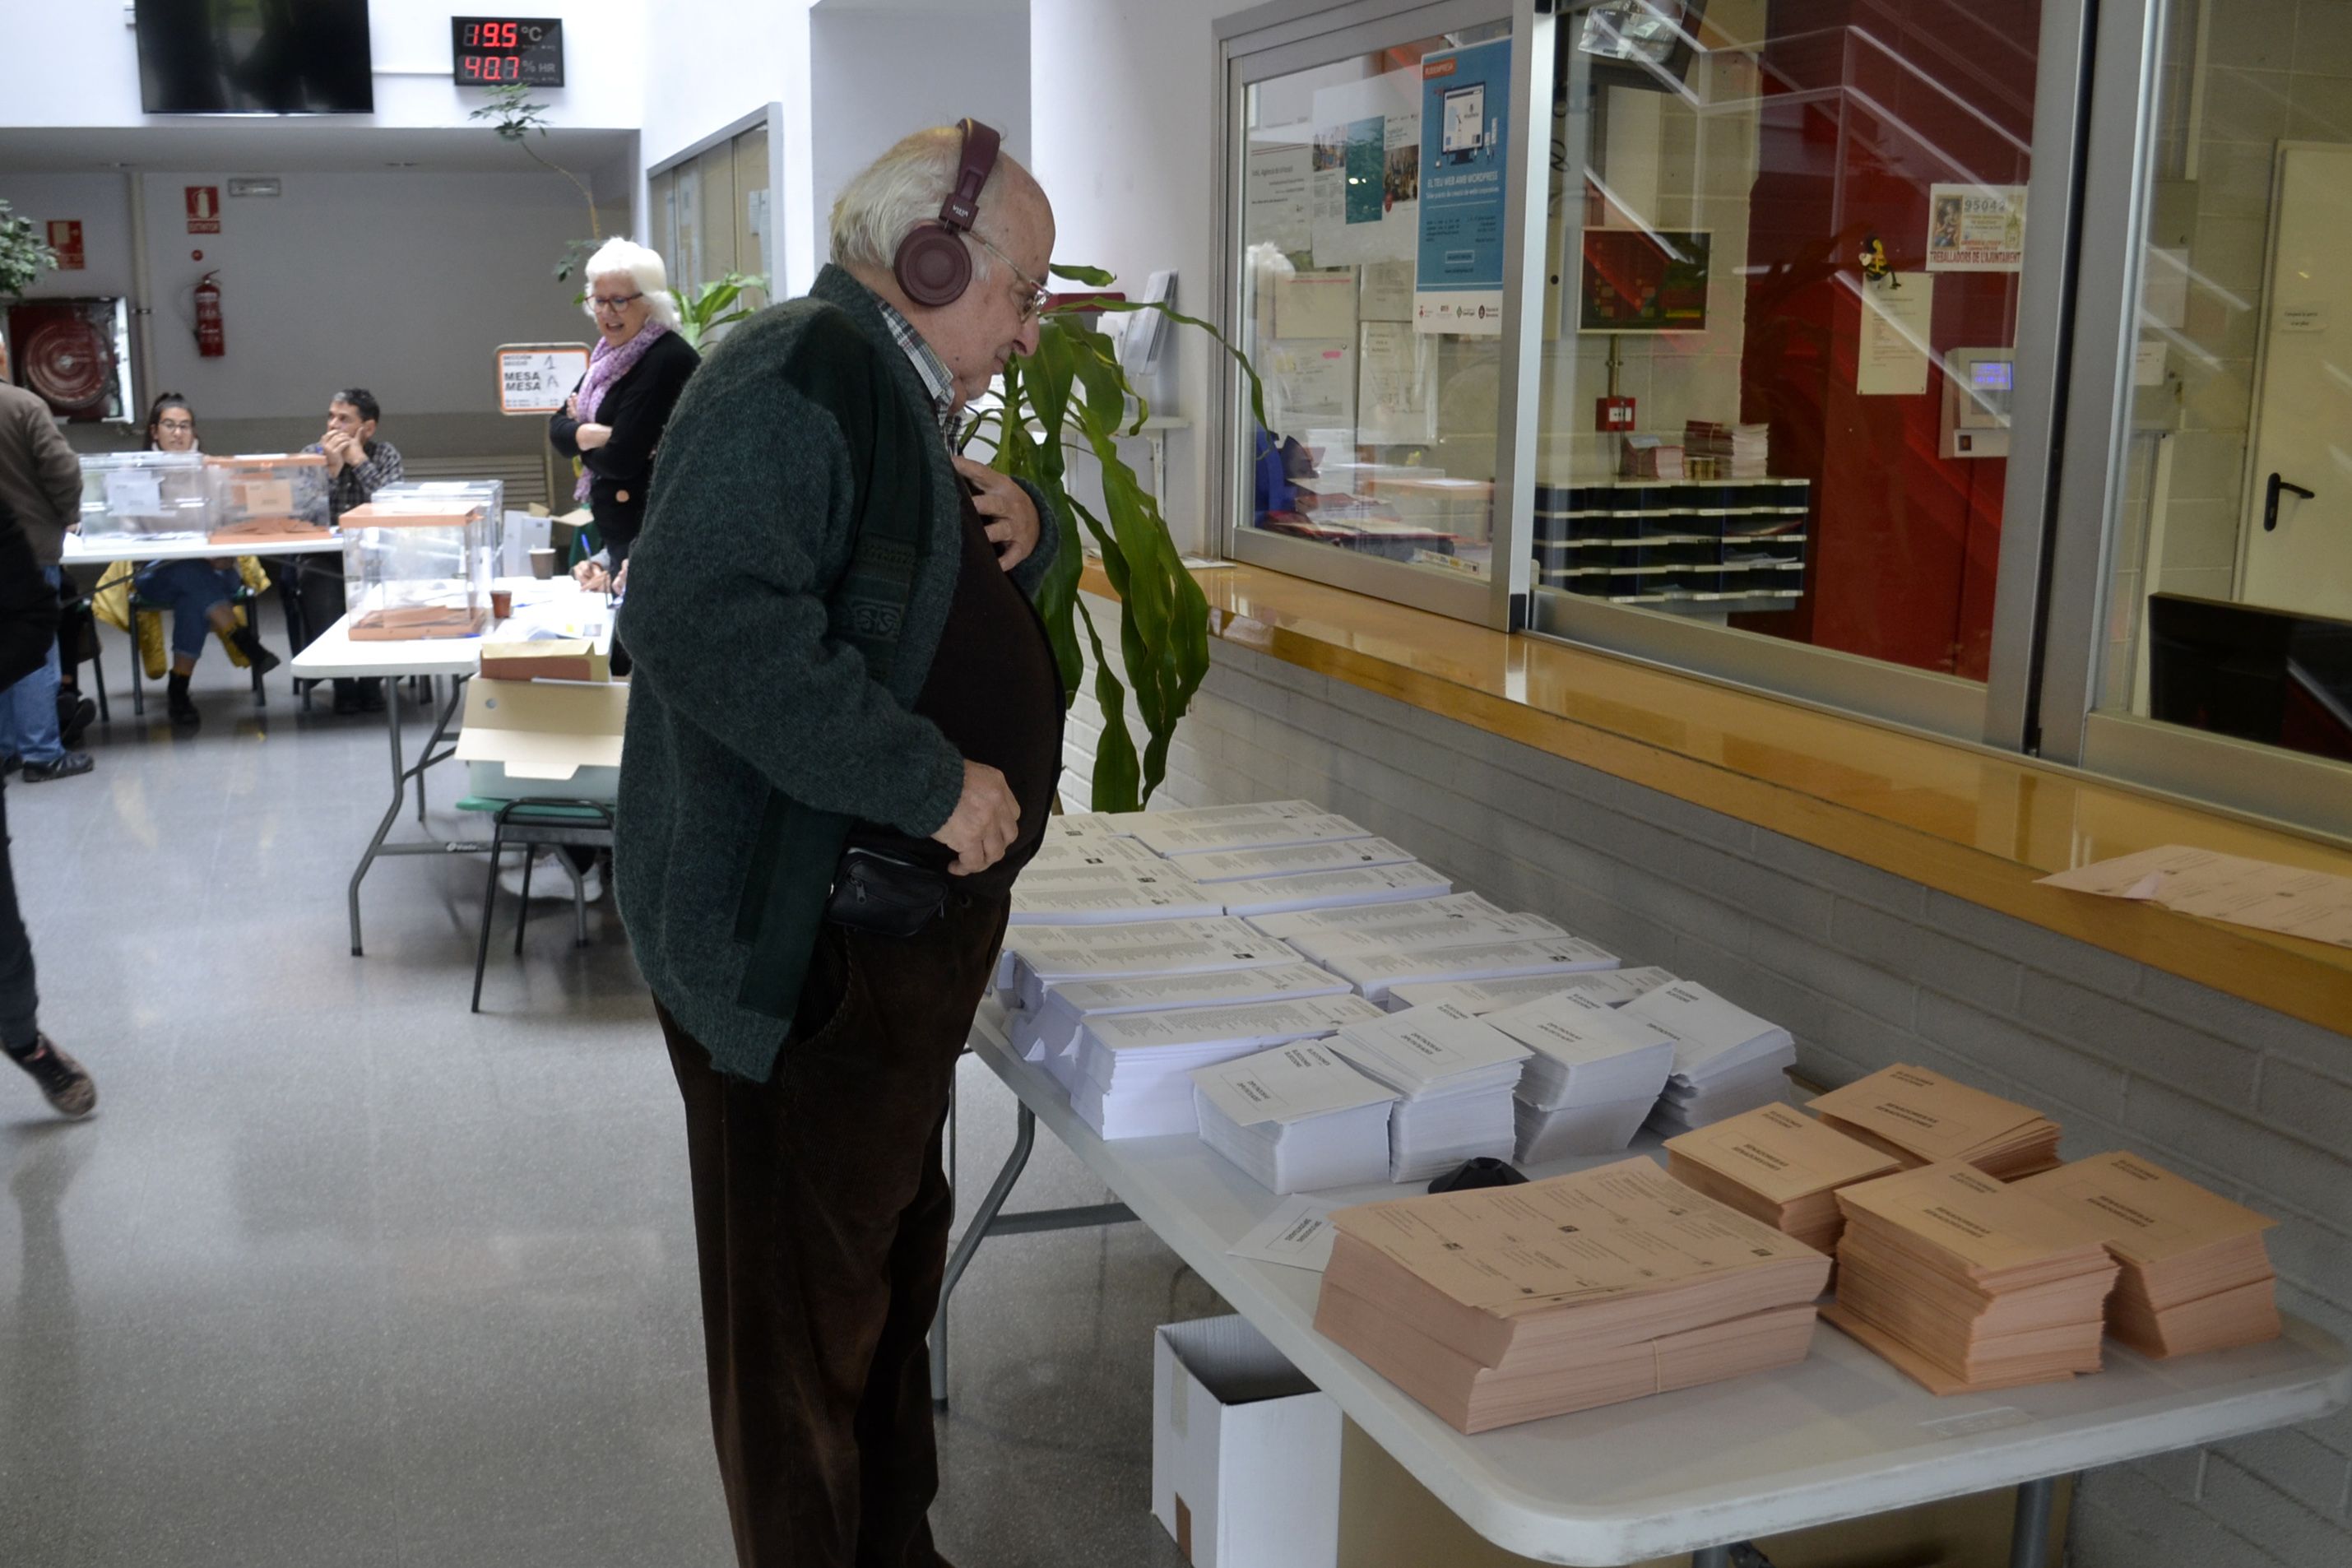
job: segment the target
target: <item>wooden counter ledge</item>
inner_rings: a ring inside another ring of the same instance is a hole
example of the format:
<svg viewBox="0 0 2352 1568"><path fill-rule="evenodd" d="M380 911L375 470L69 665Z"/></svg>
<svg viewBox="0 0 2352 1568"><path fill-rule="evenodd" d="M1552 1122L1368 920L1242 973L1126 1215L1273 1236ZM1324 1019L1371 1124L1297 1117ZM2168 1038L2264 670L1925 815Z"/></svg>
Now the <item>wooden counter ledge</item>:
<svg viewBox="0 0 2352 1568"><path fill-rule="evenodd" d="M2034 880L2050 872L2174 842L2352 877L2352 855L2326 841L2273 829L2142 789L1988 749L1918 735L1537 637L1499 633L1262 569L1232 565L1200 574L1218 637L1791 837L2337 1032L2352 1032L2352 951L2176 915L2152 907L2042 888ZM1088 562L1083 591L1115 599L1097 563Z"/></svg>

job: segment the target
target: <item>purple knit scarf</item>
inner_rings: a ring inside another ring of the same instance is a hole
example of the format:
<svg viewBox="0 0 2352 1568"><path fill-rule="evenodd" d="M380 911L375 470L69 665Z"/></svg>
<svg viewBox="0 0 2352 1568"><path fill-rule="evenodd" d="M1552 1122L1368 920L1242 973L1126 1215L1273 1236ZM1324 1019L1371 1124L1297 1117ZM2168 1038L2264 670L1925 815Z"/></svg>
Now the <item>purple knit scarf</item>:
<svg viewBox="0 0 2352 1568"><path fill-rule="evenodd" d="M606 390L634 369L656 341L672 330L658 321L650 321L633 337L617 348L601 338L593 350L591 365L577 395L577 420L582 423L594 423ZM591 476L584 468L575 486L575 500L585 502L591 496Z"/></svg>

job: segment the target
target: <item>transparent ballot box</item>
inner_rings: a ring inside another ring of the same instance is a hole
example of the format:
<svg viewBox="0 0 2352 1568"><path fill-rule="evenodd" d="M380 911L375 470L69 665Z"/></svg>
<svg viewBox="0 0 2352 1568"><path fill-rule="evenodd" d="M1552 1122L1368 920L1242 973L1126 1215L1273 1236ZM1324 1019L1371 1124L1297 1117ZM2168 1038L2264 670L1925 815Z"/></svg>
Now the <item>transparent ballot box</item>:
<svg viewBox="0 0 2352 1568"><path fill-rule="evenodd" d="M299 453L206 458L205 464L211 480L215 515L212 534L216 541L323 536L330 529L329 478L325 458L320 454Z"/></svg>
<svg viewBox="0 0 2352 1568"><path fill-rule="evenodd" d="M480 505L425 504L420 498L396 498L348 510L341 520L347 593L351 608L349 636L358 642L475 636L485 629L488 621L488 514Z"/></svg>
<svg viewBox="0 0 2352 1568"><path fill-rule="evenodd" d="M370 500L378 507L411 510L456 510L477 507L482 509L488 524L483 544L489 554L489 563L484 568L488 577L498 575L497 561L505 539L504 482L497 478L446 480L404 481L380 487Z"/></svg>
<svg viewBox="0 0 2352 1568"><path fill-rule="evenodd" d="M81 531L87 538L153 537L203 537L212 531L214 511L205 461L199 454L142 451L82 456Z"/></svg>

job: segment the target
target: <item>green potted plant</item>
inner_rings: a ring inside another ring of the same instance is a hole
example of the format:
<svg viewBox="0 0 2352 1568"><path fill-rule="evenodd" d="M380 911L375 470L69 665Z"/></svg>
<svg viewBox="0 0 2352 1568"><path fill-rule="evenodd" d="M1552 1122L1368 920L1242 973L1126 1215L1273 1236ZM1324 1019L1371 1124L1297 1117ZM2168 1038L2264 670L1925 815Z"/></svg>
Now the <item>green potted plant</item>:
<svg viewBox="0 0 2352 1568"><path fill-rule="evenodd" d="M45 272L58 268L58 254L42 240L34 220L16 215L8 202L0 199L0 300L15 300Z"/></svg>
<svg viewBox="0 0 2352 1568"><path fill-rule="evenodd" d="M706 335L717 329L748 318L755 312L751 307L742 302L744 295L766 292L769 279L764 275L747 275L730 271L713 281L677 289L676 295L680 319L677 330L689 346L701 350Z"/></svg>
<svg viewBox="0 0 2352 1568"><path fill-rule="evenodd" d="M1212 325L1154 303L1087 299L1067 308L1049 308L1040 323L1038 350L1011 362L1003 373L1003 405L982 420L997 445L992 466L1043 489L1064 523L1063 548L1036 601L1071 701L1084 673L1080 627L1094 656L1093 690L1104 719L1093 774L1091 805L1097 811L1141 810L1165 778L1170 743L1209 666L1207 605L1170 534L1156 498L1118 453L1118 440L1139 432L1150 410L1123 374L1112 339L1087 323L1092 313L1160 310L1174 321L1206 332L1239 363L1249 383L1252 405L1263 425L1262 394L1255 369ZM1139 749L1127 717L1127 687L1113 671L1099 632L1078 591L1086 553L1082 544L1099 553L1106 578L1122 602L1118 634L1123 664L1145 734ZM1099 516L1069 493L1066 461L1070 451L1089 452L1100 468L1103 510ZM1114 277L1104 269L1056 264L1055 276L1095 289L1109 286Z"/></svg>
<svg viewBox="0 0 2352 1568"><path fill-rule="evenodd" d="M558 280L568 279L602 242L601 220L595 198L587 184L567 168L541 154L530 143L533 134L544 139L549 130L543 116L546 104L529 100L530 87L517 82L486 89L486 101L470 111L469 119L488 122L499 138L516 146L542 167L563 176L580 194L589 211L591 238L569 242L553 272Z"/></svg>

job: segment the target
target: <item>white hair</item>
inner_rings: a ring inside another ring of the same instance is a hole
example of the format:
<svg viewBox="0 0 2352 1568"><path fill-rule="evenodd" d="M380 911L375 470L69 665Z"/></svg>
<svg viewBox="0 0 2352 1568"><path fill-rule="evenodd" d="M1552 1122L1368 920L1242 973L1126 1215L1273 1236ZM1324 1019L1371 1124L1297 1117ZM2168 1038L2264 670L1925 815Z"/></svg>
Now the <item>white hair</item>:
<svg viewBox="0 0 2352 1568"><path fill-rule="evenodd" d="M836 198L830 216L830 256L836 264L890 270L901 242L918 226L937 220L961 171L961 134L958 127L940 127L919 132L899 142L851 180ZM1001 156L982 190L977 229L993 239L1003 231L993 222L990 198L1005 194L1010 156ZM986 282L992 274L992 258L983 247L972 247L974 281Z"/></svg>
<svg viewBox="0 0 2352 1568"><path fill-rule="evenodd" d="M597 279L626 276L646 300L651 319L675 330L680 319L676 300L668 289L666 266L658 253L622 237L608 240L590 257L582 273L591 293ZM583 301L583 309L594 320L593 303Z"/></svg>

